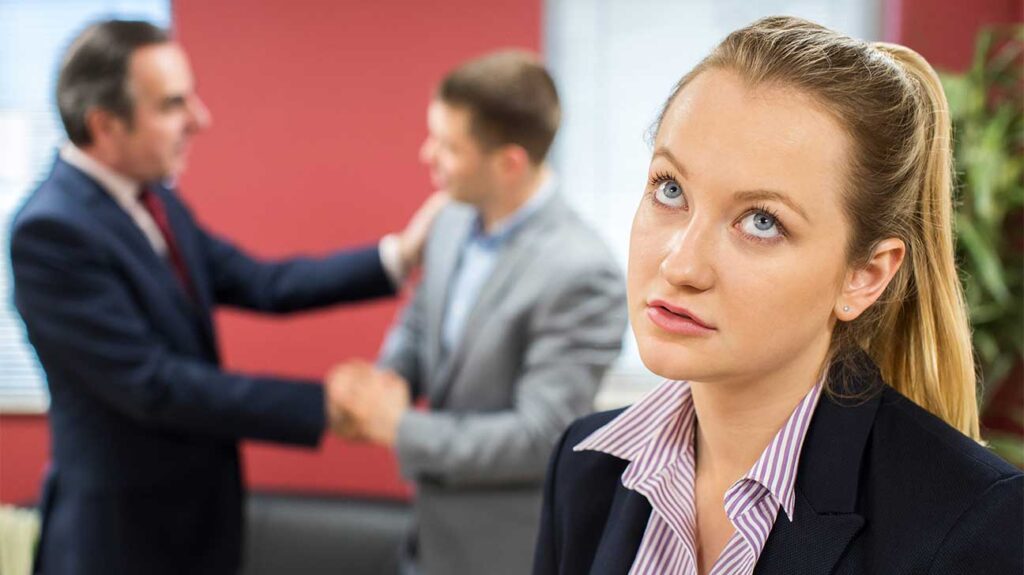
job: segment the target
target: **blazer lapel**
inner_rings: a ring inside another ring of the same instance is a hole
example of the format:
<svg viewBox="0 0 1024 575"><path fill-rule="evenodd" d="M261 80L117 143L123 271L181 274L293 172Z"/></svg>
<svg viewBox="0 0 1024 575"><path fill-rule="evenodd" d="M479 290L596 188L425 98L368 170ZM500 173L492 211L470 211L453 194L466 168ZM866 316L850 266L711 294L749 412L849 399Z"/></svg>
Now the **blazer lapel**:
<svg viewBox="0 0 1024 575"><path fill-rule="evenodd" d="M87 196L87 204L96 218L101 222L104 228L123 240L138 257L138 261L144 265L146 274L155 279L160 286L174 286L164 291L186 317L193 318L197 315L194 305L189 299L168 262L164 261L153 249L148 239L131 218L101 186L85 174L58 158L55 169L60 171L60 176L79 180L71 189L82 190ZM208 307L206 313L201 313L204 333L216 355L216 347ZM191 274L196 267L196 257L194 253L185 257ZM181 233L181 223L171 223L176 236ZM178 218L171 218L173 222Z"/></svg>
<svg viewBox="0 0 1024 575"><path fill-rule="evenodd" d="M211 310L212 310L211 292L208 288L209 282L202 261L202 255L194 241L194 231L187 223L177 199L172 197L169 191L161 188L155 193L160 193L166 208L170 228L196 293L194 294L197 300L193 300L172 270L169 261L164 266L170 273L177 288L177 299L182 307L199 316L201 325L212 349L216 349Z"/></svg>
<svg viewBox="0 0 1024 575"><path fill-rule="evenodd" d="M651 515L652 509L647 499L639 493L625 488L619 481L603 532L590 571L591 575L628 575L634 561Z"/></svg>
<svg viewBox="0 0 1024 575"><path fill-rule="evenodd" d="M528 221L509 240L503 248L493 271L483 287L466 320L466 324L458 343L442 364L437 377L437 384L430 395L432 405L441 405L454 379L454 373L472 345L475 336L492 316L492 310L496 308L505 293L514 283L514 279L531 259L535 246L543 240L545 235L539 231L556 220L557 215L562 208L561 200L556 194ZM443 307L438 320L438 331L443 321ZM452 278L455 265L448 272L449 285Z"/></svg>
<svg viewBox="0 0 1024 575"><path fill-rule="evenodd" d="M756 574L811 573L831 573L836 563L864 525L864 518L856 512L860 468L881 396L882 382L876 367L865 354L858 354L850 369L841 365L834 366L828 377L833 394L823 393L805 440L796 479L796 502L792 522L781 509L755 568Z"/></svg>
<svg viewBox="0 0 1024 575"><path fill-rule="evenodd" d="M755 568L754 574L831 573L837 561L864 524L863 517L855 513L845 513L829 514L816 512L803 494L797 492L794 510L794 519L791 523L781 509Z"/></svg>
<svg viewBox="0 0 1024 575"><path fill-rule="evenodd" d="M425 293L430 294L427 302L426 317L427 342L431 381L427 388L428 394L432 396L439 380L437 375L446 372L452 353L443 353L443 327L444 315L456 269L461 256L462 248L471 232L473 224L473 212L468 208L449 226L449 232L439 237L439 246L428 254L434 258L425 266L424 287Z"/></svg>
<svg viewBox="0 0 1024 575"><path fill-rule="evenodd" d="M97 217L103 222L104 227L125 241L145 264L148 273L162 286L175 286L167 291L182 312L191 315L194 311L171 268L153 249L149 241L127 213L104 191L96 183L97 191L91 204Z"/></svg>

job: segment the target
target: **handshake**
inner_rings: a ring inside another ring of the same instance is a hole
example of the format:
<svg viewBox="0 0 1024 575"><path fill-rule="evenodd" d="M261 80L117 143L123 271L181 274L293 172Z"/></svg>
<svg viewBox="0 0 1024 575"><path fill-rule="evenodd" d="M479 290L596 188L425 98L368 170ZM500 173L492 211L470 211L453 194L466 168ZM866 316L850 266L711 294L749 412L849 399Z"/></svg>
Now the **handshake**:
<svg viewBox="0 0 1024 575"><path fill-rule="evenodd" d="M379 369L372 364L362 360L354 360L334 366L325 379L325 409L330 430L341 437L388 446L394 445L400 420L405 411L410 408L411 402L409 387L405 380L393 372Z"/></svg>

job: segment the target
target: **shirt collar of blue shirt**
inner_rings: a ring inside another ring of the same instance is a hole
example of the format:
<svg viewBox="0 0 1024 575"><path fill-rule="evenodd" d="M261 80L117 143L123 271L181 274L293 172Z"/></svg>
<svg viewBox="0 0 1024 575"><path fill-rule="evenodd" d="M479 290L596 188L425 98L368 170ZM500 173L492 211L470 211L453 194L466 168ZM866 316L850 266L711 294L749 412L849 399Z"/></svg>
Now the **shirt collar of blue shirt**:
<svg viewBox="0 0 1024 575"><path fill-rule="evenodd" d="M540 209L554 193L557 182L554 174L548 174L541 183L538 189L530 199L514 212L502 220L496 223L489 234L484 232L482 216L478 213L474 221L472 232L469 237L469 241L488 247L496 248L502 245L518 231L531 217L537 213Z"/></svg>

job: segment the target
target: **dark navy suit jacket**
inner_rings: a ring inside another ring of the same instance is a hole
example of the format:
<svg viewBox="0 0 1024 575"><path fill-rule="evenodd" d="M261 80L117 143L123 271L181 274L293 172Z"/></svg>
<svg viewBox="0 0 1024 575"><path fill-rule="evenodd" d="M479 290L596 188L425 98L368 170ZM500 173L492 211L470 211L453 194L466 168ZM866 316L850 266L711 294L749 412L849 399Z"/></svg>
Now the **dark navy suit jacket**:
<svg viewBox="0 0 1024 575"><path fill-rule="evenodd" d="M758 574L1018 574L1024 572L1024 474L882 383L871 361L861 357L859 369L833 368L829 377L834 387L861 396L859 400L840 400L823 392L806 437L797 473L795 517L791 523L781 509L754 571ZM547 478L542 523L535 558L534 575L572 574L627 575L639 547L652 510L645 497L622 486L621 476L628 462L594 451L572 452L573 447L622 411L598 413L578 421L568 429L553 456Z"/></svg>
<svg viewBox="0 0 1024 575"><path fill-rule="evenodd" d="M277 314L389 294L393 291L374 247L316 259L302 258L270 263L256 261L226 242L204 231L172 191L158 188L197 295L188 297L169 263L158 256L135 223L96 182L59 158L47 180L34 192L14 220L10 242L16 305L46 374L51 397L49 419L52 442L52 461L42 496L43 529L36 568L47 574L185 574L237 572L240 563L243 502L237 441L246 438L315 446L325 427L323 390L314 382L242 375L221 370L211 310L216 303Z"/></svg>

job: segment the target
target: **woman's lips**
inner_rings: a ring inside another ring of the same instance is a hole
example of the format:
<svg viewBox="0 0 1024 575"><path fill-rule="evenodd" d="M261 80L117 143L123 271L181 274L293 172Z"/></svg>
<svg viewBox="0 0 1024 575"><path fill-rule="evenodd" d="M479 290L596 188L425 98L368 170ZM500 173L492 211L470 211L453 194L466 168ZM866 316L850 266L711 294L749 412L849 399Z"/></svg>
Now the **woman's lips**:
<svg viewBox="0 0 1024 575"><path fill-rule="evenodd" d="M717 330L708 325L697 316L684 309L656 300L648 303L646 310L648 318L657 326L669 332L682 335L709 335Z"/></svg>

